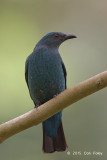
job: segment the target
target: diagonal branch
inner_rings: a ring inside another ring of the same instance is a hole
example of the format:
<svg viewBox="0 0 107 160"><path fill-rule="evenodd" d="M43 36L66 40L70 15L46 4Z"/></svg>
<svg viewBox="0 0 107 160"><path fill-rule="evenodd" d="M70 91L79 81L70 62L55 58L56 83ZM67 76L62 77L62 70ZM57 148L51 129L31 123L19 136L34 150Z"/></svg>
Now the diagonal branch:
<svg viewBox="0 0 107 160"><path fill-rule="evenodd" d="M105 87L107 87L107 71L105 71L83 82L82 82L75 86L71 88L66 89L66 90L51 100L50 100L42 105L37 109L34 109L22 115L11 120L0 125L0 143L1 143L8 138L28 128L38 124L50 117L61 110L72 104L89 95Z"/></svg>

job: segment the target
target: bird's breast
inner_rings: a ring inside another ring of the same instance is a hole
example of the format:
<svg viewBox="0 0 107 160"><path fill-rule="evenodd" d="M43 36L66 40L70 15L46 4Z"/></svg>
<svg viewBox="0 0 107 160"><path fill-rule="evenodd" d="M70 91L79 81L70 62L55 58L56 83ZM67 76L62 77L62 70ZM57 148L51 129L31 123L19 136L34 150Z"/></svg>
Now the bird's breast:
<svg viewBox="0 0 107 160"><path fill-rule="evenodd" d="M32 96L32 99L41 101L45 101L50 99L51 98L55 95L56 95L61 92L65 89L65 80L60 57L58 54L52 54L45 52L47 53L38 53L32 56L32 58L29 65L28 78L29 87L31 96Z"/></svg>

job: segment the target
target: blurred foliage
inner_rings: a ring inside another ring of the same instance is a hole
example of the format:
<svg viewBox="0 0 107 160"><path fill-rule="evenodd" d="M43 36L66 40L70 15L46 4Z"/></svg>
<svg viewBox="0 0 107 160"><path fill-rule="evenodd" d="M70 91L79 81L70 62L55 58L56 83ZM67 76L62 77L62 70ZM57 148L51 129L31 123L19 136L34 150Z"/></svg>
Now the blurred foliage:
<svg viewBox="0 0 107 160"><path fill-rule="evenodd" d="M1 0L0 3L0 122L2 123L28 111L33 108L34 105L30 98L28 90L25 82L24 73L25 62L26 58L32 51L38 40L47 33L53 31L60 31L66 33L74 33L78 38L64 42L59 49L64 62L66 66L68 75L67 78L67 85L70 87L86 79L107 69L107 4L107 0L83 0L79 1L75 0L33 0ZM42 129L41 124L20 133L12 137L0 145L0 159L7 160L30 160L41 159L46 160L54 159L71 160L86 159L95 160L100 159L105 160L107 157L107 151L106 153L107 143L106 139L107 131L107 115L106 117L107 109L107 89L106 89L94 94L69 107L63 111L63 123L67 141L69 148L64 153L44 154L42 152ZM72 151L103 151L103 156L73 156ZM72 152L68 157L67 151Z"/></svg>

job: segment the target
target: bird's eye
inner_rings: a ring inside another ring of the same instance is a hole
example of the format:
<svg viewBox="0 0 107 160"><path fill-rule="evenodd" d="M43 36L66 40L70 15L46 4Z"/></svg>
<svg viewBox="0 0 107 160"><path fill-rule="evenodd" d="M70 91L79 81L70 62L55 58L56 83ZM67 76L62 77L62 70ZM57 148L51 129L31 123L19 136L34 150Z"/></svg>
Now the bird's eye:
<svg viewBox="0 0 107 160"><path fill-rule="evenodd" d="M54 34L54 38L58 38L58 34Z"/></svg>

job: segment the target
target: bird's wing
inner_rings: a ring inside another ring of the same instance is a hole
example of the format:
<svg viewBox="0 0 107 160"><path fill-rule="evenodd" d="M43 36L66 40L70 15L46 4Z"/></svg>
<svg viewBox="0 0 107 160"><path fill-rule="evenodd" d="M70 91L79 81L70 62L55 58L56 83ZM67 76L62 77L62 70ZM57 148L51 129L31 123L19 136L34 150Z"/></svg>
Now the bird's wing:
<svg viewBox="0 0 107 160"><path fill-rule="evenodd" d="M64 64L62 60L62 66L64 74L65 80L65 90L67 87L66 82L67 72Z"/></svg>
<svg viewBox="0 0 107 160"><path fill-rule="evenodd" d="M25 63L25 79L28 87L29 89L28 82L28 57Z"/></svg>

